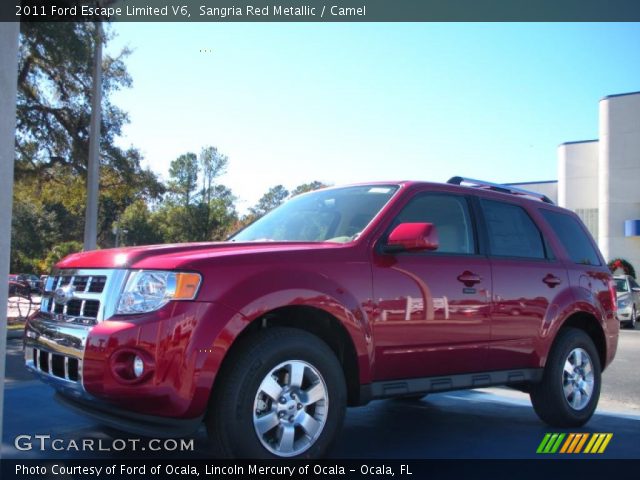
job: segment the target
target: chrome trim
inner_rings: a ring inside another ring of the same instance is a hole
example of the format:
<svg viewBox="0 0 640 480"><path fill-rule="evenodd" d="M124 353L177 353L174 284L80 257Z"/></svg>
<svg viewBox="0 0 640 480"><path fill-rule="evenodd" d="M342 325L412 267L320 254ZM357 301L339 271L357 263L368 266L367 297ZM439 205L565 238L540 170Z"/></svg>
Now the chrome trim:
<svg viewBox="0 0 640 480"><path fill-rule="evenodd" d="M40 317L33 317L27 324L24 340L25 352L25 366L42 381L52 386L57 390L72 395L77 398L93 399L93 397L84 390L82 373L84 352L88 335L91 327L50 321ZM64 378L53 374L53 358L54 354L64 357ZM69 362L73 357L78 363L78 381L71 380L69 373ZM41 370L41 358L45 354L47 359L47 370Z"/></svg>
<svg viewBox="0 0 640 480"><path fill-rule="evenodd" d="M118 299L128 275L128 270L124 269L54 269L46 282L41 305L41 315L52 321L69 324L93 325L108 319L115 315ZM76 277L88 277L83 291L73 291L69 300L79 300L81 303L79 315L68 315L68 302L62 306L62 313L55 313L56 304L54 300L55 291L62 286L63 277L69 277L69 283L73 284ZM90 292L91 286L97 277L105 277L105 282L102 293ZM87 316L85 309L87 301L99 302L99 307L95 317ZM57 281L54 281L57 276Z"/></svg>
<svg viewBox="0 0 640 480"><path fill-rule="evenodd" d="M55 322L38 317L34 317L28 321L24 342L26 348L35 348L49 352L57 353L75 358L79 360L83 359L86 340L90 329L84 326Z"/></svg>
<svg viewBox="0 0 640 480"><path fill-rule="evenodd" d="M87 339L90 331L93 326L114 316L118 300L128 274L128 269L54 269L46 282L41 305L41 311L27 322L24 339L26 367L44 382L52 386L61 393L86 400L95 401L94 397L85 390L83 384L83 362ZM63 277L69 277L69 282L72 286L77 276L87 277L87 284L79 291L72 290L69 300L62 306L62 313L55 313L54 295L57 288L61 288ZM96 277L105 277L105 283L101 293L89 292L92 283ZM95 317L87 316L87 305L89 301L100 303ZM80 315L68 315L69 303L73 300L80 301L80 307L77 311L77 303L73 310ZM63 357L63 371L58 362L54 373L54 355L59 363L59 357ZM72 370L77 360L77 380L72 379L74 373ZM46 370L41 369L43 356L46 356ZM57 282L53 281L58 276Z"/></svg>

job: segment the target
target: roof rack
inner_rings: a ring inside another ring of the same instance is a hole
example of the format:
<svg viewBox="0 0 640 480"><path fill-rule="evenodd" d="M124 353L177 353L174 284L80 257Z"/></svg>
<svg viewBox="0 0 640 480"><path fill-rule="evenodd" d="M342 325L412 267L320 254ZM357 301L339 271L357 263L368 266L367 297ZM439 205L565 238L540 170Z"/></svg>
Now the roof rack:
<svg viewBox="0 0 640 480"><path fill-rule="evenodd" d="M499 184L458 176L454 176L447 181L447 184L462 185L463 183L473 187L516 195L531 197L546 203L553 204L553 202L550 198L543 194L503 184Z"/></svg>

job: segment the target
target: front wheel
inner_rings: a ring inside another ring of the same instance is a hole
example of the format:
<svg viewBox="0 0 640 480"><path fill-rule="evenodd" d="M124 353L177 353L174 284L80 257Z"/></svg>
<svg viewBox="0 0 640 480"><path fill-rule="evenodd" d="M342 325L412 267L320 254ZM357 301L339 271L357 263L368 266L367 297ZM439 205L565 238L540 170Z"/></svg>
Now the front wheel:
<svg viewBox="0 0 640 480"><path fill-rule="evenodd" d="M530 396L535 411L542 420L553 427L578 427L584 425L591 417L595 410L599 399L601 384L601 368L598 353L591 338L583 331L575 328L569 328L561 330L548 358L541 382L532 386Z"/></svg>
<svg viewBox="0 0 640 480"><path fill-rule="evenodd" d="M216 453L226 457L257 458L317 458L325 452L341 427L346 407L346 387L342 368L333 351L321 340L312 334L298 329L274 327L249 338L236 348L215 385L210 413L205 422Z"/></svg>

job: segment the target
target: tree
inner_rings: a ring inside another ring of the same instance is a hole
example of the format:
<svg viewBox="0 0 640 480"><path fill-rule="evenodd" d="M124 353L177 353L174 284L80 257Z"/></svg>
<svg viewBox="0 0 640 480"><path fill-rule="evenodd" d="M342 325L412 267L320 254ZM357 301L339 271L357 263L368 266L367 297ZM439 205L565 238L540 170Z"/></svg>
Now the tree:
<svg viewBox="0 0 640 480"><path fill-rule="evenodd" d="M39 271L45 273L49 273L55 264L68 255L82 251L83 247L82 243L75 241L71 241L58 244L51 249L44 260L38 265L40 266Z"/></svg>
<svg viewBox="0 0 640 480"><path fill-rule="evenodd" d="M291 193L291 197L297 196L297 195L324 188L328 186L322 182L316 180L311 182L302 184L297 186Z"/></svg>
<svg viewBox="0 0 640 480"><path fill-rule="evenodd" d="M137 200L126 208L119 220L114 225L120 232L122 242L122 246L129 245L145 245L162 243L163 239L159 227L152 217L151 213L146 203L142 200Z"/></svg>
<svg viewBox="0 0 640 480"><path fill-rule="evenodd" d="M26 268L26 258L35 269L46 260L47 253L60 243L82 240L86 192L86 168L88 155L93 49L96 31L93 24L88 22L73 23L21 22L19 61L14 202L19 210L13 230L15 240L12 246L13 268ZM141 156L135 148L122 149L114 143L128 120L127 114L111 102L111 93L132 84L124 63L129 52L124 50L115 56L105 56L103 60L103 77L101 139L100 149L101 169L98 242L103 246L112 245L111 225L136 198L148 201L159 198L165 188L153 172L140 166ZM111 38L107 31L105 43Z"/></svg>
<svg viewBox="0 0 640 480"><path fill-rule="evenodd" d="M218 240L224 238L237 218L234 204L236 199L230 189L223 185L216 183L217 178L225 172L228 162L228 157L222 154L216 147L209 146L202 149L199 158L193 153L183 154L171 163L168 199L152 216L164 240L171 242L203 241Z"/></svg>
<svg viewBox="0 0 640 480"><path fill-rule="evenodd" d="M94 24L90 22L70 23L38 22L34 23L22 22L20 39L17 114L17 131L16 148L17 154L16 177L45 173L53 165L62 164L71 166L74 174L85 176L88 154L93 52L96 32ZM123 150L115 145L115 139L122 133L122 128L128 121L127 114L111 102L111 92L131 86L132 81L123 62L130 52L125 48L115 58L107 55L103 58L103 83L100 157L103 166L108 166L126 175L129 182L141 171L138 152L134 149ZM106 45L111 37L107 31L105 38Z"/></svg>
<svg viewBox="0 0 640 480"><path fill-rule="evenodd" d="M282 185L276 185L278 186L271 187L259 200L257 204L249 209L250 213L254 220L262 216L283 203L289 194L288 190Z"/></svg>
<svg viewBox="0 0 640 480"><path fill-rule="evenodd" d="M196 154L190 152L180 156L171 162L169 172L170 178L168 189L171 193L175 202L183 206L190 205L195 191L197 187L198 173L198 162Z"/></svg>
<svg viewBox="0 0 640 480"><path fill-rule="evenodd" d="M203 203L208 204L213 198L215 188L214 181L223 174L225 173L228 163L228 157L220 153L216 147L210 146L202 149L199 159L199 163L202 174L202 189L201 194Z"/></svg>

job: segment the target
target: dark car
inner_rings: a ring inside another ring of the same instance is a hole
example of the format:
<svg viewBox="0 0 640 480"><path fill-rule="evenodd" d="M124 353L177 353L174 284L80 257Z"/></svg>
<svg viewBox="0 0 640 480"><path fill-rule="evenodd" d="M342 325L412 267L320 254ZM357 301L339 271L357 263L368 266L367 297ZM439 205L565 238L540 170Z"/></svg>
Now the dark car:
<svg viewBox="0 0 640 480"><path fill-rule="evenodd" d="M30 296L31 290L30 292L30 287L27 283L11 279L11 275L8 284L8 298L15 297L22 297L26 298ZM12 276L17 279L17 275Z"/></svg>
<svg viewBox="0 0 640 480"><path fill-rule="evenodd" d="M30 291L33 293L37 293L41 292L43 285L41 279L37 275L33 274L23 274L17 274L17 281L25 284L29 286Z"/></svg>

